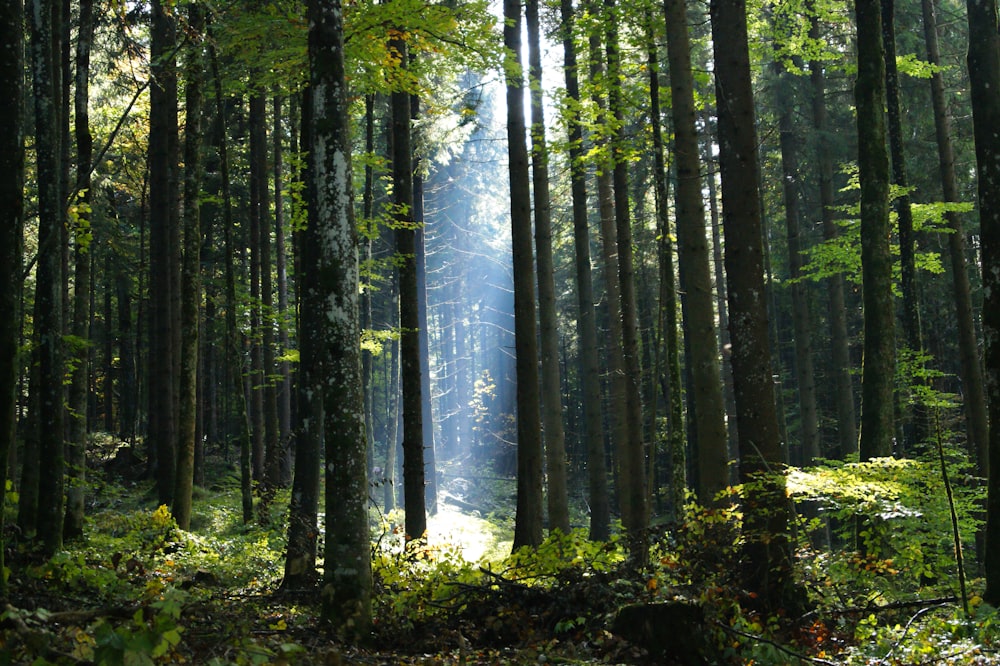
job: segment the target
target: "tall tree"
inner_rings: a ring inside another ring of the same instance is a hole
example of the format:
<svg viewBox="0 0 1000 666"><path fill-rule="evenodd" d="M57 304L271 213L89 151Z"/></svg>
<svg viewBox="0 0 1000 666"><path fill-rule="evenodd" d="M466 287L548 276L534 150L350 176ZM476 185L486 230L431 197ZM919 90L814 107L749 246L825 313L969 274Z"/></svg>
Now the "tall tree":
<svg viewBox="0 0 1000 666"><path fill-rule="evenodd" d="M622 509L623 522L634 540L643 538L648 521L648 510L645 479L645 458L641 393L642 373L640 359L637 304L629 195L628 159L626 154L624 130L625 102L622 87L622 69L618 30L619 18L615 0L605 0L605 7L608 13L606 27L610 110L614 119L612 149L616 236L618 259L618 279L621 297L620 312L611 315L621 318L621 341L625 373L626 437L621 446L619 502ZM634 554L643 562L646 556L646 544L636 540Z"/></svg>
<svg viewBox="0 0 1000 666"><path fill-rule="evenodd" d="M570 526L568 505L562 396L559 362L559 334L557 325L548 160L543 109L541 49L538 0L526 0L526 21L529 44L529 77L531 124L531 161L538 277L539 309L539 343L541 355L542 393L542 413L546 462L549 529L569 534Z"/></svg>
<svg viewBox="0 0 1000 666"><path fill-rule="evenodd" d="M968 68L971 86L978 183L978 191L984 301L983 306L984 366L986 394L990 420L987 514L985 553L986 589L982 598L992 604L1000 603L1000 136L996 129L1000 124L1000 98L996 94L1000 87L1000 27L997 15L998 8L995 0L967 0L969 35Z"/></svg>
<svg viewBox="0 0 1000 666"><path fill-rule="evenodd" d="M792 550L788 529L790 507L781 473L782 445L779 435L768 340L768 313L765 295L757 139L749 58L745 0L713 0L711 7L712 36L715 50L715 77L718 112L719 150L726 249L725 260L727 277L734 384L740 440L740 476L745 485L744 506L744 583L771 608L785 607L792 599Z"/></svg>
<svg viewBox="0 0 1000 666"><path fill-rule="evenodd" d="M894 0L881 0L882 22L882 35L884 51L887 116L887 126L890 154L892 183L900 190L894 201L896 211L900 260L900 286L902 294L902 315L903 343L912 356L910 363L916 365L910 369L915 376L911 381L915 384L925 384L921 371L922 363L918 356L923 349L916 280L916 243L913 216L908 188L909 184L903 140L903 129L899 77L896 61L896 42L894 20ZM918 390L911 392L908 408L909 417L902 444L905 450L911 451L925 443L929 428L927 409Z"/></svg>
<svg viewBox="0 0 1000 666"><path fill-rule="evenodd" d="M0 60L0 88L7 91L14 103L0 107L0 123L6 130L0 134L0 416L0 487L6 487L8 454L15 442L15 409L17 404L19 295L21 288L24 210L24 110L21 103L24 89L23 26L23 0L12 0L0 6L0 44L5 45L6 57ZM4 567L5 541L0 533L0 572ZM0 576L0 596L6 593L6 576ZM6 499L0 495L0 513Z"/></svg>
<svg viewBox="0 0 1000 666"><path fill-rule="evenodd" d="M826 279L827 286L831 357L829 366L834 374L837 434L841 458L858 451L857 427L846 316L843 275L838 273ZM824 62L818 58L809 61L812 107L812 121L814 132L817 137L817 155L819 182L819 200L824 240L830 241L838 236L839 229L836 223L833 170L833 159L826 101ZM821 38L819 17L814 8L810 13L809 38L817 41Z"/></svg>
<svg viewBox="0 0 1000 666"><path fill-rule="evenodd" d="M308 314L323 373L315 389L322 389L326 471L326 562L323 592L323 617L353 638L367 636L371 623L371 598L372 578L367 504L368 490L362 380L360 363L359 272L358 239L354 216L349 102L344 69L342 9L338 0L309 0L309 55L312 102L309 154L312 197L307 235L317 248L314 265L306 265L304 270L316 272L316 301L324 304L317 312Z"/></svg>
<svg viewBox="0 0 1000 666"><path fill-rule="evenodd" d="M670 491L671 507L674 517L679 517L684 502L687 485L680 356L679 352L678 315L673 249L670 230L666 166L661 114L659 61L653 29L654 15L651 9L647 18L649 25L647 35L648 55L647 59L650 88L650 118L652 130L654 161L654 187L657 221L659 276L659 300L658 327L661 332L666 359L666 373L657 372L657 380L668 404L668 450L671 484ZM657 479L655 470L651 470L650 479Z"/></svg>
<svg viewBox="0 0 1000 666"><path fill-rule="evenodd" d="M77 150L77 178L76 189L79 193L79 204L73 220L75 224L75 260L72 332L79 341L90 341L91 267L93 256L91 249L92 225L91 212L91 164L93 157L93 143L89 120L89 99L90 55L94 29L93 0L80 0L76 49L76 74L74 104L74 115ZM65 539L75 538L83 534L86 461L87 411L89 388L89 345L80 345L73 369L68 402L70 407L67 457L66 515L63 529Z"/></svg>
<svg viewBox="0 0 1000 666"><path fill-rule="evenodd" d="M418 299L417 252L414 210L411 135L411 98L408 92L400 90L391 93L393 190L396 222L396 251L398 256L401 378L403 410L403 448L405 531L407 539L422 539L426 531L425 478L423 411L420 347L420 323ZM390 41L390 48L396 50L401 68L407 63L407 47L402 37Z"/></svg>
<svg viewBox="0 0 1000 666"><path fill-rule="evenodd" d="M802 464L809 465L820 456L819 435L815 379L810 338L812 329L806 284L800 280L803 263L800 217L800 198L798 140L794 123L796 78L777 58L774 64L776 80L775 91L778 111L782 175L782 189L788 251L789 274L792 280L791 287L796 376L800 410L800 442ZM777 18L775 28L783 29ZM785 35L778 33L775 38L779 40Z"/></svg>
<svg viewBox="0 0 1000 666"><path fill-rule="evenodd" d="M609 505L606 464L603 438L597 329L590 250L590 241L583 143L582 122L577 112L569 118L569 151L578 313L576 318L583 403L583 437L585 442L591 510L589 535L591 539L603 541L609 538ZM561 30L564 52L564 72L568 96L578 108L580 101L579 74L574 33L574 17L572 0L560 0Z"/></svg>
<svg viewBox="0 0 1000 666"><path fill-rule="evenodd" d="M543 527L542 514L542 448L535 302L534 298L535 274L533 258L530 207L530 185L524 111L524 82L521 49L521 8L519 0L504 0L504 43L506 50L504 66L506 85L512 248L513 252L517 425L517 502L513 548L532 547L541 544Z"/></svg>
<svg viewBox="0 0 1000 666"><path fill-rule="evenodd" d="M702 201L698 138L695 122L694 83L691 65L691 48L684 0L663 0L666 20L677 182L675 199L678 243L678 259L683 296L682 309L686 340L685 352L691 373L694 428L698 495L703 504L711 502L715 494L727 486L729 480L726 425L717 348L708 248L705 232L705 215Z"/></svg>
<svg viewBox="0 0 1000 666"><path fill-rule="evenodd" d="M37 416L39 459L46 463L39 476L37 530L45 552L51 555L61 548L63 527L64 458L63 325L63 286L60 237L65 223L65 199L61 185L60 70L57 56L61 51L61 4L52 0L34 0L29 13L31 68L34 91L36 168L38 191L38 253L36 273L35 334L39 360Z"/></svg>
<svg viewBox="0 0 1000 666"><path fill-rule="evenodd" d="M178 221L177 202L175 198L178 163L177 75L174 50L176 38L175 19L161 0L154 0L152 6L150 115L149 138L149 201L150 309L148 389L148 441L150 458L155 457L156 483L158 502L171 505L175 481L176 434L177 430L174 388L176 378L173 303L174 280L172 275L175 266L172 228Z"/></svg>
<svg viewBox="0 0 1000 666"><path fill-rule="evenodd" d="M297 376L298 406L294 439L295 463L289 512L288 542L282 588L287 589L309 589L315 584L318 537L318 514L323 426L322 382L324 374L320 349L322 331L318 317L323 305L316 272L307 268L318 264L318 248L314 242L315 232L310 230L313 225L307 223L307 229L296 232L296 245L299 268L297 284L299 288L298 333L300 356L300 366ZM311 145L312 89L306 88L302 96L302 145ZM316 179L311 175L312 161L307 160L305 175L306 197L309 202L316 201Z"/></svg>
<svg viewBox="0 0 1000 666"><path fill-rule="evenodd" d="M202 293L201 268L202 236L200 222L202 125L203 71L202 45L199 38L189 45L184 71L185 83L184 184L183 188L184 210L184 250L182 263L181 360L176 476L173 503L173 514L180 529L190 529L195 469L196 432L198 404L199 330ZM195 2L188 7L188 28L197 38L204 27L204 9Z"/></svg>
<svg viewBox="0 0 1000 666"><path fill-rule="evenodd" d="M879 0L855 0L857 28L858 71L855 86L859 151L858 160L861 191L861 230L864 330L864 354L862 376L862 419L860 441L861 460L892 455L894 438L893 405L895 369L894 308L892 292L892 260L889 244L889 161L886 148L885 87L885 72L880 5Z"/></svg>
<svg viewBox="0 0 1000 666"><path fill-rule="evenodd" d="M948 235L949 254L952 272L952 293L955 303L962 384L970 453L976 458L981 476L986 476L988 471L988 437L989 427L981 366L974 322L970 283L966 255L966 239L961 216L956 211L949 211L945 216L952 233ZM943 195L944 202L955 203L961 201L956 177L954 148L951 136L951 122L945 97L943 75L939 69L934 69L930 82ZM941 65L934 0L922 0L921 4L928 63Z"/></svg>

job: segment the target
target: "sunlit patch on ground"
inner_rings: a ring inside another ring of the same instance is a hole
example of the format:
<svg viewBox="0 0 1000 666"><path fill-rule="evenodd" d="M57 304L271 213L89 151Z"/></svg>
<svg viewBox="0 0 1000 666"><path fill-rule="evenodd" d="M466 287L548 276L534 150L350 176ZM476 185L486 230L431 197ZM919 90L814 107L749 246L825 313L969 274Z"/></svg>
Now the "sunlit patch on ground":
<svg viewBox="0 0 1000 666"><path fill-rule="evenodd" d="M509 544L505 545L497 539L494 527L487 521L478 516L467 513L445 503L440 503L438 513L428 517L428 542L431 547L454 546L467 562L478 562L485 556L501 550L509 553Z"/></svg>

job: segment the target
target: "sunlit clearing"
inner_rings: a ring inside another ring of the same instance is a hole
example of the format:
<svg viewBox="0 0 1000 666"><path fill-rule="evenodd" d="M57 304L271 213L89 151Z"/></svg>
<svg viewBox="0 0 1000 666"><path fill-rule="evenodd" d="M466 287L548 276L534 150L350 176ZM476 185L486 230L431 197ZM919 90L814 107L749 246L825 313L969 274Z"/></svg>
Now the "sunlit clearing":
<svg viewBox="0 0 1000 666"><path fill-rule="evenodd" d="M428 545L434 548L448 546L456 548L464 560L471 562L478 562L488 554L496 551L499 544L492 525L487 521L478 516L465 513L458 509L442 503L435 515L428 517Z"/></svg>

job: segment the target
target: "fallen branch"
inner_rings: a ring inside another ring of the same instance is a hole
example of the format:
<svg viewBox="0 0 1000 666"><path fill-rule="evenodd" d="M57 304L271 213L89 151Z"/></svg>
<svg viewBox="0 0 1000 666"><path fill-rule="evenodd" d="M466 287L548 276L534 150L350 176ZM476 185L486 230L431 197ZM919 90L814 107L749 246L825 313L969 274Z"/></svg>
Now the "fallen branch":
<svg viewBox="0 0 1000 666"><path fill-rule="evenodd" d="M835 662L828 661L820 658L807 656L797 652L777 642L762 636L739 630L718 621L714 620L712 622L719 627L728 632L754 641L768 644L774 647L780 651L802 662L809 663L819 664L823 666L838 666Z"/></svg>

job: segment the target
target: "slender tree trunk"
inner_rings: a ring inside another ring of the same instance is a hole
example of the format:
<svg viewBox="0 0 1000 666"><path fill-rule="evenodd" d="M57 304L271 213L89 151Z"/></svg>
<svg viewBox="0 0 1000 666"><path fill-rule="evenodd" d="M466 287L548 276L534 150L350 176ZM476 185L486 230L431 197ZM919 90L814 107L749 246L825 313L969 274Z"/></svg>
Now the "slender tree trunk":
<svg viewBox="0 0 1000 666"><path fill-rule="evenodd" d="M892 455L894 438L893 407L895 369L894 322L894 306L892 294L892 261L889 245L889 161L886 149L885 74L880 6L878 0L854 0L858 30L858 72L855 87L859 151L859 173L861 188L861 232L864 327L864 357L862 375L862 421L860 443L861 460Z"/></svg>
<svg viewBox="0 0 1000 666"><path fill-rule="evenodd" d="M403 408L403 444L405 531L406 539L422 539L426 531L424 443L423 438L423 412L419 328L416 232L413 216L412 155L410 137L411 110L409 93L396 91L391 94L392 120L392 154L394 193L397 223L396 233L396 250L399 262L399 289L401 380ZM389 47L397 50L403 63L407 63L406 46L402 40L392 40Z"/></svg>
<svg viewBox="0 0 1000 666"><path fill-rule="evenodd" d="M576 319L583 404L583 425L587 464L590 499L590 535L591 540L606 541L609 537L609 505L602 422L598 344L591 261L585 170L581 121L577 114L569 119L569 151L578 311ZM564 69L568 97L576 103L580 103L579 75L574 37L573 9L572 0L561 0L562 35L564 51Z"/></svg>
<svg viewBox="0 0 1000 666"><path fill-rule="evenodd" d="M236 310L237 305L235 282L235 246L233 235L232 202L230 183L228 148L225 129L225 104L216 54L211 42L213 37L209 30L209 49L215 92L219 142L220 175L222 190L224 248L226 259L225 269L226 333L226 365L228 369L232 398L236 400L237 423L238 429L237 438L240 454L241 504L243 523L249 523L253 518L251 449L252 441L250 418L243 384L244 362L243 346L237 325Z"/></svg>
<svg viewBox="0 0 1000 666"><path fill-rule="evenodd" d="M831 358L828 366L834 375L834 390L836 411L837 437L841 459L858 451L858 442L853 383L850 374L851 364L847 329L843 274L836 274L826 280L828 299L828 316L830 323L830 342ZM833 174L833 160L827 120L824 61L813 60L809 62L812 93L812 116L814 133L818 136L817 156L819 179L819 196L824 240L829 241L837 237L839 232L836 220ZM811 39L820 40L819 20L813 10L809 34Z"/></svg>
<svg viewBox="0 0 1000 666"><path fill-rule="evenodd" d="M682 387L679 347L677 301L675 274L668 208L667 174L661 117L659 60L651 26L647 35L648 53L647 61L650 86L650 116L652 128L654 167L654 184L656 205L659 273L659 299L658 328L662 335L666 358L666 373L657 372L657 381L668 405L668 455L670 470L670 509L674 518L679 518L684 502L687 487L683 416ZM652 27L655 16L650 9L647 19ZM656 349L659 355L661 345L658 340Z"/></svg>
<svg viewBox="0 0 1000 666"><path fill-rule="evenodd" d="M175 182L177 177L177 78L173 52L175 41L174 19L165 11L161 0L154 0L151 34L151 67L153 79L150 94L150 137L149 144L150 200L150 341L148 382L149 418L147 440L151 457L155 450L157 495L159 503L171 505L175 483L175 447L177 427L174 394L176 379L174 330L176 321L172 308L174 284L172 273L174 268L171 226L176 222Z"/></svg>
<svg viewBox="0 0 1000 666"><path fill-rule="evenodd" d="M75 221L75 263L73 309L73 335L80 341L90 340L91 296L92 226L90 216L90 205L92 201L90 170L93 157L92 140L89 124L89 84L90 56L94 24L92 0L81 0L79 7L79 24L76 48L76 85L74 101L75 129L77 148L77 186L80 204ZM89 348L81 346L73 369L70 388L69 439L67 449L66 513L63 528L64 539L75 539L83 534L86 473L87 414L89 380Z"/></svg>
<svg viewBox="0 0 1000 666"><path fill-rule="evenodd" d="M996 0L967 0L969 31L968 66L971 86L978 183L983 289L984 381L990 421L987 514L985 549L986 590L983 595L984 600L993 605L1000 603L1000 309L1000 135L996 132L1000 124L1000 98L996 94L1000 87L1000 33Z"/></svg>
<svg viewBox="0 0 1000 666"><path fill-rule="evenodd" d="M682 284L686 294L682 301L683 318L688 344L685 351L692 378L692 399L694 403L695 440L698 497L704 503L710 503L716 494L727 486L729 481L726 427L713 307L708 245L706 239L697 132L695 126L694 86L691 64L691 53L684 0L664 0L666 21L677 176L677 185L675 198L678 244L678 260Z"/></svg>
<svg viewBox="0 0 1000 666"><path fill-rule="evenodd" d="M18 297L22 283L24 204L24 110L21 103L24 90L23 20L24 16L22 0L12 0L0 6L0 44L6 45L6 56L0 62L0 87L16 102L0 107L0 126L6 128L0 136L0 372L0 487L5 487L8 475L8 454L15 447L17 393L19 369L18 346L20 315ZM0 533L0 571L4 570L5 539ZM0 596L6 596L7 586L6 576L0 576ZM0 515L3 515L5 493L0 498Z"/></svg>
<svg viewBox="0 0 1000 666"><path fill-rule="evenodd" d="M711 5L712 36L715 47L715 67L724 224L726 247L726 263L734 385L740 441L740 480L749 484L744 499L744 584L758 595L770 609L787 608L792 601L792 552L787 525L791 511L781 472L782 444L779 436L768 341L768 319L765 295L757 141L747 39L745 0L714 0Z"/></svg>
<svg viewBox="0 0 1000 666"><path fill-rule="evenodd" d="M620 464L622 469L621 478L628 480L618 489L623 521L633 540L634 555L640 561L646 561L648 544L643 541L649 517L646 490L645 457L641 392L642 372L640 361L637 297L635 291L634 265L628 179L628 165L623 137L624 117L624 100L621 84L621 59L618 35L618 12L614 0L605 0L605 7L608 13L606 50L608 60L609 104L615 123L612 141L613 177L615 196L615 220L621 302L620 311L611 316L621 318L621 338L625 375L624 379L626 411L627 439L622 443Z"/></svg>
<svg viewBox="0 0 1000 666"><path fill-rule="evenodd" d="M37 417L39 460L45 460L45 469L39 473L37 527L38 535L45 553L51 555L61 548L63 527L64 455L63 451L64 423L63 361L63 286L60 239L65 220L65 207L60 175L60 81L58 59L62 16L59 3L51 0L34 0L29 14L31 67L34 89L36 166L38 189L38 255L36 272L35 325L39 361Z"/></svg>
<svg viewBox="0 0 1000 666"><path fill-rule="evenodd" d="M547 494L549 525L549 531L559 530L568 535L570 528L567 488L565 442L559 361L559 335L557 323L548 163L548 149L546 144L542 92L542 74L538 0L526 0L526 19L529 47L529 75L531 126L531 154L535 233L537 257L542 395L542 414L547 474Z"/></svg>
<svg viewBox="0 0 1000 666"><path fill-rule="evenodd" d="M507 101L507 121L514 284L514 317L517 388L517 502L513 548L535 547L541 543L543 530L542 449L537 343L534 294L535 275L531 237L530 188L527 145L525 137L523 65L521 58L521 9L519 0L504 0L504 44L507 50L505 66Z"/></svg>
<svg viewBox="0 0 1000 666"><path fill-rule="evenodd" d="M412 154L412 140L411 151L413 200L412 219L415 224L415 248L416 298L421 390L421 422L422 432L425 488L424 493L426 512L433 516L437 511L437 487L436 456L430 375L430 348L427 293L424 200L424 186L420 156ZM410 105L411 131L419 117L419 97L411 94Z"/></svg>
<svg viewBox="0 0 1000 666"><path fill-rule="evenodd" d="M901 189L894 202L897 215L899 245L900 249L903 336L906 347L914 357L910 359L911 369L915 376L910 379L911 384L908 403L909 427L905 428L902 445L903 451L912 452L924 446L929 433L928 410L921 399L918 387L927 383L921 372L923 364L917 356L923 351L916 279L915 253L916 245L913 218L908 191L909 186L904 151L899 79L896 63L894 16L894 0L881 0L883 46L885 54L886 99L888 114L888 130L893 184Z"/></svg>
<svg viewBox="0 0 1000 666"><path fill-rule="evenodd" d="M285 243L284 172L282 117L282 98L275 93L272 101L273 117L273 140L274 162L273 166L274 190L275 265L276 271L278 303L278 342L282 356L286 358L290 350L289 327L289 300L287 274L287 260ZM292 402L291 398L292 388L290 363L286 360L281 360L277 370L280 380L277 398L279 443L278 452L280 473L279 485L287 486L289 477L285 463L288 457L288 445L291 435Z"/></svg>
<svg viewBox="0 0 1000 666"><path fill-rule="evenodd" d="M323 618L353 639L367 636L371 626L372 573L368 519L368 487L360 353L358 240L352 200L350 117L344 70L342 12L337 0L322 3L310 0L310 66L313 101L310 151L312 194L307 238L318 248L315 265L306 264L304 269L318 272L315 301L322 301L324 307L309 313L306 321L318 345L323 401L323 418L326 460L326 563L323 592Z"/></svg>
<svg viewBox="0 0 1000 666"><path fill-rule="evenodd" d="M266 156L261 160L260 153L265 150L266 137L261 138L261 128L265 122L265 100L258 91L250 96L248 113L249 137L249 232L250 342L251 371L248 384L252 439L251 456L253 477L258 493L266 490L265 468L266 444L268 440L265 412L265 385L269 371L265 367L263 334L262 253L261 243L265 212L262 202L266 188L261 170L262 164L266 166ZM267 511L263 506L260 511Z"/></svg>
<svg viewBox="0 0 1000 666"><path fill-rule="evenodd" d="M989 425L983 383L983 378L973 317L973 310L966 254L966 240L961 217L957 212L948 212L945 216L952 233L948 234L949 253L952 272L952 293L955 303L960 359L960 368L967 424L967 435L970 454L977 460L980 476L988 475L989 459L987 442ZM944 202L954 203L961 202L955 170L955 156L951 138L950 119L945 98L943 77L940 71L933 71L930 81ZM921 0L927 55L930 64L940 65L940 58L934 0Z"/></svg>
<svg viewBox="0 0 1000 666"><path fill-rule="evenodd" d="M314 237L305 230L296 231L296 246L299 267L297 283L300 295L298 321L300 360L297 376L298 406L294 439L295 462L289 511L288 543L282 589L311 589L317 581L316 563L318 540L318 510L324 417L322 396L323 376L316 319L323 306L315 272L305 268L317 265L319 248L312 242ZM311 146L312 110L312 90L306 87L302 102L302 146ZM304 176L307 196L311 201L315 196L312 191L316 181L312 175L312 161L308 159Z"/></svg>
<svg viewBox="0 0 1000 666"><path fill-rule="evenodd" d="M202 174L201 155L202 131L202 73L201 42L197 39L188 49L185 71L186 89L184 164L184 252L182 266L182 308L180 325L182 329L180 395L178 430L176 482L174 494L173 513L179 527L185 530L190 529L197 435L199 342L200 307L202 298L200 204ZM205 27L203 9L195 3L188 7L188 28L197 37Z"/></svg>
<svg viewBox="0 0 1000 666"><path fill-rule="evenodd" d="M791 280L792 314L794 335L795 365L800 414L800 440L802 464L811 465L821 454L820 450L815 378L813 367L811 336L812 326L808 302L807 285L800 281L803 263L800 217L799 157L798 152L799 139L796 135L793 118L795 87L795 77L776 60L775 65L776 87L776 104L779 109L779 124L783 195L788 253L789 273Z"/></svg>

